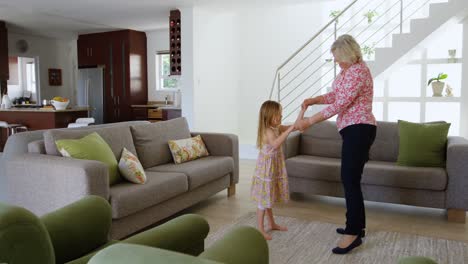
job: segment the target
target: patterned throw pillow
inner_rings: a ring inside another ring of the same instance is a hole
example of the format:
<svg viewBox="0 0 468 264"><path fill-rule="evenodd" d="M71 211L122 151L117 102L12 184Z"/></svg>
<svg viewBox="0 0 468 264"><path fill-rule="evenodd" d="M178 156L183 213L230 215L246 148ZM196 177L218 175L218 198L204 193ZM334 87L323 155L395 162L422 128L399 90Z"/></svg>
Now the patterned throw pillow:
<svg viewBox="0 0 468 264"><path fill-rule="evenodd" d="M192 138L177 140L170 140L168 143L175 163L178 164L189 161L197 159L203 157L210 155L209 154L203 141L200 135Z"/></svg>
<svg viewBox="0 0 468 264"><path fill-rule="evenodd" d="M124 147L118 166L121 174L124 178L133 183L141 184L145 184L147 179L143 168L140 162L136 156L125 148Z"/></svg>

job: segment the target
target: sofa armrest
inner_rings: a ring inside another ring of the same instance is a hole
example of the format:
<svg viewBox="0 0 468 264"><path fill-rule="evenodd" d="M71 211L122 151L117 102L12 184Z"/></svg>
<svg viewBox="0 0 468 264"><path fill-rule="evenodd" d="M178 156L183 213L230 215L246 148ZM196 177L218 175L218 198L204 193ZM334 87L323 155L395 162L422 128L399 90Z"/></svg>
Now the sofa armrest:
<svg viewBox="0 0 468 264"><path fill-rule="evenodd" d="M168 264L166 263L175 264L220 264L219 262L215 262L200 258L162 249L138 245L134 245L122 243L111 246L102 250L92 257L88 264L126 264L130 263L135 264Z"/></svg>
<svg viewBox="0 0 468 264"><path fill-rule="evenodd" d="M186 214L178 217L158 226L133 236L122 241L122 242L130 244L136 244L159 248L194 255L200 254L204 248L204 241L208 234L209 230L209 226L206 220L200 216L192 214Z"/></svg>
<svg viewBox="0 0 468 264"><path fill-rule="evenodd" d="M202 138L210 154L214 156L229 156L233 157L234 161L234 171L233 176L231 179L231 184L236 184L239 180L239 147L238 138L235 134L215 133L205 133L191 132L191 136L201 135Z"/></svg>
<svg viewBox="0 0 468 264"><path fill-rule="evenodd" d="M217 241L209 248L204 251L199 257L223 263L232 264L254 263L259 264L268 264L269 260L268 245L262 234L255 228L246 226L242 226L233 230ZM240 255L239 252L243 252Z"/></svg>
<svg viewBox="0 0 468 264"><path fill-rule="evenodd" d="M4 160L4 174L8 191L7 198L8 202L14 204L22 206L32 211L39 216L57 209L63 207L88 195L98 195L108 200L109 193L108 167L103 163L96 161L75 159L56 156L36 154L21 154Z"/></svg>
<svg viewBox="0 0 468 264"><path fill-rule="evenodd" d="M112 215L111 208L108 201L98 196L91 195L57 210L47 214L41 218L48 232L54 248L56 263L65 263L83 256L107 243L112 220Z"/></svg>
<svg viewBox="0 0 468 264"><path fill-rule="evenodd" d="M286 159L299 155L299 151L301 134L299 131L295 131L291 133L290 133L287 138L284 144L283 145L283 151Z"/></svg>
<svg viewBox="0 0 468 264"><path fill-rule="evenodd" d="M446 205L448 209L461 209L468 210L468 140L461 137L449 137L447 145L447 155L446 166L448 177L448 183L446 195Z"/></svg>

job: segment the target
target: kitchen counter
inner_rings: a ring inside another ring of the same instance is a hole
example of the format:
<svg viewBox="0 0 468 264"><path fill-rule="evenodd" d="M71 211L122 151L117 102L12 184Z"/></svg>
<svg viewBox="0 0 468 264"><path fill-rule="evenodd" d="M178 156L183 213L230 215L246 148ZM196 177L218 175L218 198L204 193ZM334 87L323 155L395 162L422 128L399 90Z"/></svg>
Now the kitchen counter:
<svg viewBox="0 0 468 264"><path fill-rule="evenodd" d="M0 109L0 121L4 121L11 124L18 124L25 125L30 130L37 130L57 128L66 128L69 123L74 123L77 118L88 117L88 107L80 108L74 108L61 110L34 108L20 108ZM4 129L0 129L1 133L0 149L2 149L6 141L6 134Z"/></svg>
<svg viewBox="0 0 468 264"><path fill-rule="evenodd" d="M80 107L67 109L63 110L56 110L53 108L45 108L21 107L19 108L13 107L9 109L0 109L0 112L46 112L75 112L88 111L88 108L84 107Z"/></svg>
<svg viewBox="0 0 468 264"><path fill-rule="evenodd" d="M180 106L176 106L168 104L169 105L163 104L148 104L146 105L131 105L131 107L136 108L152 108L172 110L179 110L181 109Z"/></svg>

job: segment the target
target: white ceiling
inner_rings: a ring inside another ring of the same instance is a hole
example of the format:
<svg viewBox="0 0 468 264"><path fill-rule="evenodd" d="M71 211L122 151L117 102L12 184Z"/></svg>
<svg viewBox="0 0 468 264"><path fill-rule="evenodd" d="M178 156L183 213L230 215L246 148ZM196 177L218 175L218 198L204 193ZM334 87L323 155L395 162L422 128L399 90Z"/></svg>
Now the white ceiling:
<svg viewBox="0 0 468 264"><path fill-rule="evenodd" d="M196 5L208 5L229 8L235 5L271 5L318 1L316 0L210 0L95 0L0 0L0 20L6 21L9 29L13 32L30 34L58 38L75 38L77 34L106 31L126 28L143 31L149 31L168 27L168 17L170 9L189 7Z"/></svg>

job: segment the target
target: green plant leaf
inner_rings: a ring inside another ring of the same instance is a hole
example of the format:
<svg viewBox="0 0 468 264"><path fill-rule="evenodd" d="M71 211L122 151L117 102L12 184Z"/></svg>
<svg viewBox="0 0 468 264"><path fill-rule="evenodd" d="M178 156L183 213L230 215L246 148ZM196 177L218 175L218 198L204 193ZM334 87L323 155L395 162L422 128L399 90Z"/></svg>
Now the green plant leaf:
<svg viewBox="0 0 468 264"><path fill-rule="evenodd" d="M431 78L430 80L429 78L428 85L428 87L431 83L432 82L436 80L438 79L436 78Z"/></svg>
<svg viewBox="0 0 468 264"><path fill-rule="evenodd" d="M440 75L439 73L438 80L442 80L447 78L448 76L448 74L445 74L441 73Z"/></svg>

